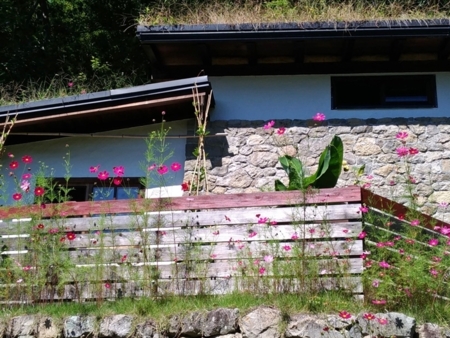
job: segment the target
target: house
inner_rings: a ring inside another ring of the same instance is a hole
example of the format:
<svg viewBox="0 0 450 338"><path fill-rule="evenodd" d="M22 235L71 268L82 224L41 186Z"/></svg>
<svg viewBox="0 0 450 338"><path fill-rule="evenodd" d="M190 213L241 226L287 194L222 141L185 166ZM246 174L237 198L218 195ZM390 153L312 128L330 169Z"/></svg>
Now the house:
<svg viewBox="0 0 450 338"><path fill-rule="evenodd" d="M365 184L371 184L375 191L386 196L401 195L401 191L393 191L392 185L406 179L413 183L420 203L424 210L433 213L437 202L450 202L450 131L448 113L450 106L450 20L409 21L388 22L312 23L293 24L158 26L138 27L137 35L152 63L154 83L147 86L83 95L15 107L2 107L3 116L18 113L18 120L8 140L7 151L19 155L34 154L55 169L55 177L63 177L64 171L60 164L65 144L69 144L72 176L86 183L85 197L91 193L96 175L89 176L88 167L100 164L102 169L127 164L126 175L135 178L143 175L138 163L146 148L143 140L124 136L145 136L151 129L153 119L158 120L162 110L167 111L165 117L172 125L171 133L181 138L169 140L175 148L175 160L185 164L185 177L179 172L168 185L178 187L189 178L193 168L193 151L198 141L183 136L196 134L191 101L192 88L198 87L201 93L207 94L214 88L214 106L208 123L209 137L205 140L208 157L210 189L213 193L249 192L273 188L274 179L285 177L285 172L277 164L280 152L300 156L309 168L313 168L332 134L340 134L345 146L345 158L350 165L366 166ZM412 166L405 168L395 151L401 144L395 137L400 130L408 133L407 146L418 150L419 154L411 158ZM276 127L285 127L287 144L279 146L261 126L273 119ZM349 173L343 173L340 185L353 184L356 178ZM318 112L325 114L327 118L325 122L315 123L310 118Z"/></svg>
<svg viewBox="0 0 450 338"><path fill-rule="evenodd" d="M198 92L199 98L212 92L208 78L204 76L134 87L66 97L11 106L0 107L1 119L16 117L16 121L7 139L4 152L15 158L3 157L4 196L7 204L12 202L11 196L20 190L21 176L25 173L37 174L41 170L41 176L52 177L59 183L64 184L64 175L70 175L70 186L76 189L71 192L72 199L76 201L85 201L92 197L102 199L137 198L139 191L143 188L139 178L145 177L149 166L146 162L145 153L147 149L146 140L152 131L160 132L163 119L170 148L166 149L164 156L172 152L169 165L173 162L184 162L186 127L186 119L194 117L194 108L192 104L193 88ZM106 180L102 181L98 179L98 173L106 171L113 177L113 167L124 167L124 183L117 186ZM163 177L165 186L176 186L175 193L181 194L180 184L183 178L182 170ZM22 163L22 156L31 156L31 163ZM18 168L11 169L10 165L13 161L18 164ZM154 182L153 187L159 186L159 182ZM156 153L158 159L163 155Z"/></svg>

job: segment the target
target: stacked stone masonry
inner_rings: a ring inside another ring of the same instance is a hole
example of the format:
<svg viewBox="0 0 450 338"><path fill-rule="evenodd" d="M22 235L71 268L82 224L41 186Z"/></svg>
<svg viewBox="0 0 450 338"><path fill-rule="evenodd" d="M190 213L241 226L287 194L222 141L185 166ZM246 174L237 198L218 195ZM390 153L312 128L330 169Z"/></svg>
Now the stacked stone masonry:
<svg viewBox="0 0 450 338"><path fill-rule="evenodd" d="M99 319L93 316L71 316L61 319L38 315L23 315L0 321L0 338L127 338L131 337L144 338L220 337L225 338L279 338L283 337L334 338L390 337L407 338L450 338L450 330L432 323L416 324L416 320L401 313L387 312L376 314L370 319L363 313L343 319L339 314L320 314L300 313L289 316L282 315L282 311L276 308L262 306L241 315L237 309L220 308L207 312L195 312L183 315L174 315L162 322L158 322L150 318L139 318L128 315L112 315Z"/></svg>
<svg viewBox="0 0 450 338"><path fill-rule="evenodd" d="M228 193L245 193L274 190L274 180L279 179L286 183L287 177L277 158L285 154L300 158L311 174L317 167L320 154L334 135L340 136L344 144L344 157L350 168L356 169L365 164L365 173L358 184L365 185L378 194L406 204L404 183L408 180L413 186L413 192L421 211L445 220L447 208L438 207L441 202L450 203L450 118L418 118L414 119L394 118L392 119L368 119L328 120L321 122L309 120L276 120L273 128L269 130L262 128L267 121L249 121L245 120L213 121L209 123L210 135L223 134L227 136L211 136L206 139L206 150L208 158L210 192L219 194ZM188 139L186 152L185 181L190 180L195 161L192 153L197 144L195 139ZM418 150L419 154L400 157L395 150L403 144L396 138L397 132L407 132L408 136L404 145ZM356 177L351 169L341 175L337 186L355 185ZM277 132L280 127L285 127L285 133L280 136ZM190 133L194 132L195 125L192 121Z"/></svg>

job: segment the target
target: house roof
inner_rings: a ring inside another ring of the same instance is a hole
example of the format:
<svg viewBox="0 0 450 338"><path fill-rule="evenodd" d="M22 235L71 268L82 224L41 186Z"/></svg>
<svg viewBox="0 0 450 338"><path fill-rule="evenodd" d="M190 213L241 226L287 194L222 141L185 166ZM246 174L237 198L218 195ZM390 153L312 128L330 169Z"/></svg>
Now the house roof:
<svg viewBox="0 0 450 338"><path fill-rule="evenodd" d="M138 26L137 34L152 63L153 75L160 78L174 78L188 76L203 70L206 75L214 76L233 75L314 74L323 74L399 72L429 72L450 70L450 20L446 19L431 20L335 22L261 24L240 24L236 25L224 24L157 26Z"/></svg>
<svg viewBox="0 0 450 338"><path fill-rule="evenodd" d="M166 110L165 120L170 121L194 117L193 98L193 91L196 87L200 95L208 94L212 88L207 76L190 78L151 84L139 86L78 95L0 107L0 128L4 123L7 117L16 117L16 121L7 140L7 144L16 144L72 135L95 133L150 124L156 121L161 121L161 112Z"/></svg>

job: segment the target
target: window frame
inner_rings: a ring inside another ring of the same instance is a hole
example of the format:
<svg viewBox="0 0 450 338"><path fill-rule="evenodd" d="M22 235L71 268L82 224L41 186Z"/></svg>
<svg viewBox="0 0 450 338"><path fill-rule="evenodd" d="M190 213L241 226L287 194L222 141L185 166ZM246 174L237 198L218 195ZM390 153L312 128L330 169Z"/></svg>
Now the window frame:
<svg viewBox="0 0 450 338"><path fill-rule="evenodd" d="M338 110L373 109L418 109L437 108L436 76L432 74L425 75L390 75L346 76L331 76L331 110ZM375 99L375 102L363 104L357 103L354 104L341 101L348 101L358 87L358 83L360 88L362 87L373 86L375 93L372 98L368 96L368 99ZM392 89L393 84L403 84L410 87L412 93L409 95L405 94L405 100L390 100L386 93L388 88ZM425 91L424 95L416 95L413 91ZM417 99L408 100L407 96L411 98L417 97ZM425 97L425 100L421 101L420 97Z"/></svg>
<svg viewBox="0 0 450 338"><path fill-rule="evenodd" d="M109 179L102 181L95 177L77 177L75 178L70 178L68 182L68 187L71 188L82 187L86 190L84 198L86 198L82 201L93 201L94 187L103 187L108 188L110 187L114 189L114 194L113 198L107 200L113 200L117 199L118 192L118 188L138 188L139 192L145 188L141 183L139 177L127 177L123 178L125 184L117 186L112 183ZM66 186L66 180L60 177L56 177L51 179L53 184L57 183L55 184ZM103 186L102 182L106 182ZM68 201L76 201L72 199Z"/></svg>

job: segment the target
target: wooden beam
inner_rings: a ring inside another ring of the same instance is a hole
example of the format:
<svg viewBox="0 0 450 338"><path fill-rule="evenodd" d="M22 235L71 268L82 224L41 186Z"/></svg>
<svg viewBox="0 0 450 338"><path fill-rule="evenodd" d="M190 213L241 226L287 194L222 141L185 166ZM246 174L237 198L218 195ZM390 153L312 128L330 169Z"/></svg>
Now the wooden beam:
<svg viewBox="0 0 450 338"><path fill-rule="evenodd" d="M197 46L197 50L200 58L201 58L203 65L207 66L211 66L212 62L212 59L210 49L208 45L206 44L198 44Z"/></svg>
<svg viewBox="0 0 450 338"><path fill-rule="evenodd" d="M293 44L293 51L294 55L295 63L302 64L304 63L305 51L305 42L303 41L295 41L291 44Z"/></svg>
<svg viewBox="0 0 450 338"><path fill-rule="evenodd" d="M78 202L68 202L61 204L48 204L44 209L37 205L18 207L0 207L0 219L28 217L35 215L42 217L55 217L62 213L65 217L70 216L87 216L95 214L106 214L129 213L156 211L196 210L244 207L268 207L273 206L313 204L326 204L347 202L352 203L357 203L361 201L361 195L360 188L356 186L342 188L324 189L304 194L298 191L256 193L246 194L228 194L178 197L170 198L102 201Z"/></svg>
<svg viewBox="0 0 450 338"><path fill-rule="evenodd" d="M404 40L402 39L396 39L392 41L390 48L390 53L389 58L391 62L395 62L399 61L403 48L404 44Z"/></svg>
<svg viewBox="0 0 450 338"><path fill-rule="evenodd" d="M370 191L371 190L361 189L361 193L362 201L367 207L378 209L391 215L396 217L400 216L404 216L408 214L412 214L417 213L422 221L421 226L431 229L435 226L445 227L450 227L450 224L439 220L432 217L409 208L401 204L376 194Z"/></svg>
<svg viewBox="0 0 450 338"><path fill-rule="evenodd" d="M252 42L247 42L249 43L246 43L247 54L248 62L249 65L256 65L257 63L258 56L257 55L257 50L256 43Z"/></svg>
<svg viewBox="0 0 450 338"><path fill-rule="evenodd" d="M69 117L88 114L93 114L103 112L114 112L127 111L132 109L158 106L176 103L184 102L192 100L192 94L187 95L182 95L174 97L164 98L151 100L132 103L108 107L99 108L59 114L18 120L15 123L16 126L23 125L32 124L38 121L52 121ZM204 96L206 93L199 93L200 96ZM4 123L0 123L0 127L4 125Z"/></svg>
<svg viewBox="0 0 450 338"><path fill-rule="evenodd" d="M443 40L440 46L438 54L438 60L447 60L450 54L450 38L447 38Z"/></svg>
<svg viewBox="0 0 450 338"><path fill-rule="evenodd" d="M343 46L341 56L341 62L350 62L353 54L354 44L355 46L355 40L353 39L349 39L351 40L345 40Z"/></svg>
<svg viewBox="0 0 450 338"><path fill-rule="evenodd" d="M410 72L446 72L450 71L450 60L440 61L408 61L390 62L382 61L340 62L340 57L338 57L338 62L305 63L301 64L289 63L259 63L253 66L245 64L216 64L209 67L205 67L205 73L210 76L225 76L238 75L242 76L255 75L282 75L305 74L346 74L369 73L389 73L393 72L397 73ZM167 79L177 79L185 77L189 77L193 74L197 74L199 69L201 69L201 65L196 66L173 66L167 67Z"/></svg>

